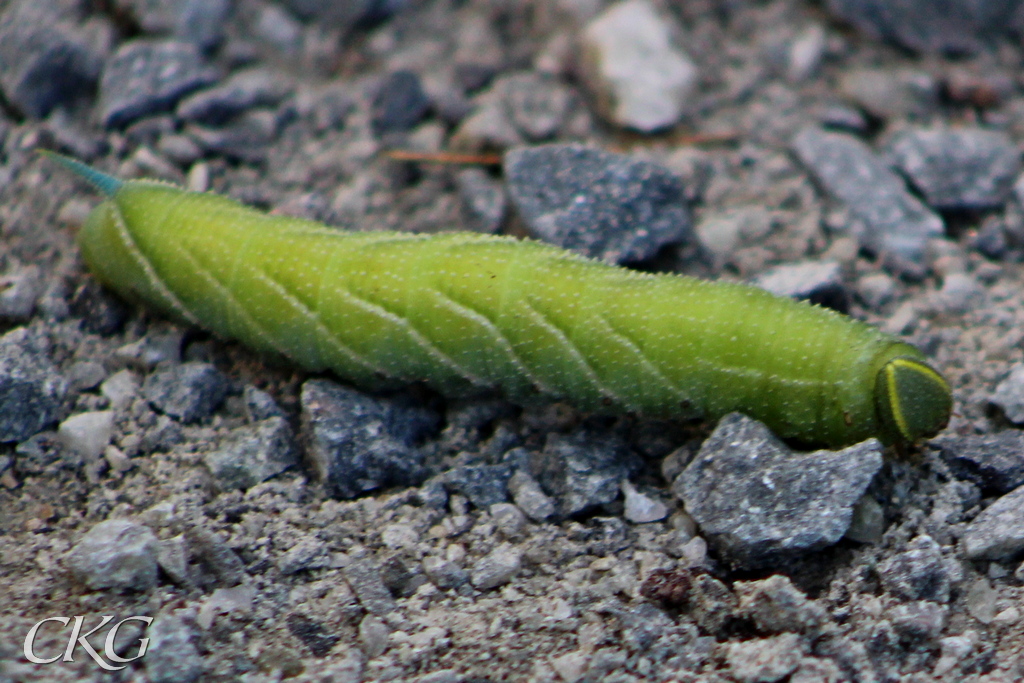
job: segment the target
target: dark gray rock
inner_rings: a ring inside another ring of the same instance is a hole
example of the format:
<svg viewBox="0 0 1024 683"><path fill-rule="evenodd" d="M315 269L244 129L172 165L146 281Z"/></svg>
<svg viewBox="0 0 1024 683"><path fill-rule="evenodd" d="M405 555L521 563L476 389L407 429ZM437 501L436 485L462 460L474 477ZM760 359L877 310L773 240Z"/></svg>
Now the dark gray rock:
<svg viewBox="0 0 1024 683"><path fill-rule="evenodd" d="M194 44L206 51L216 48L224 38L225 25L232 8L232 0L119 0L118 4L122 4L146 33L168 35Z"/></svg>
<svg viewBox="0 0 1024 683"><path fill-rule="evenodd" d="M984 510L972 521L968 524L961 539L963 550L968 559L977 560L981 559L1000 560L1011 559L1024 549L1024 485L1003 496Z"/></svg>
<svg viewBox="0 0 1024 683"><path fill-rule="evenodd" d="M850 295L843 281L841 264L833 261L819 262L810 261L806 262L776 266L755 279L754 284L776 295L804 300L845 313L849 312Z"/></svg>
<svg viewBox="0 0 1024 683"><path fill-rule="evenodd" d="M371 105L371 125L374 133L378 136L410 130L425 117L430 107L430 100L423 88L419 78L415 73L408 71L396 71L385 78L376 92Z"/></svg>
<svg viewBox="0 0 1024 683"><path fill-rule="evenodd" d="M750 568L765 566L803 552L818 550L836 543L850 526L853 508L882 465L882 446L873 439L840 451L818 451L811 453L794 453L762 424L734 412L723 418L696 457L674 482L674 490L709 542L721 555L736 566Z"/></svg>
<svg viewBox="0 0 1024 683"><path fill-rule="evenodd" d="M222 489L247 489L271 478L298 464L298 453L291 427L283 417L270 417L265 420L235 429L218 450L204 454L204 461Z"/></svg>
<svg viewBox="0 0 1024 683"><path fill-rule="evenodd" d="M68 565L75 577L92 590L110 589L143 591L154 587L157 582L158 539L147 527L122 519L111 519L97 524L90 529L69 552L67 559Z"/></svg>
<svg viewBox="0 0 1024 683"><path fill-rule="evenodd" d="M509 497L508 484L509 480L512 475L512 469L504 465L480 465L478 466L461 466L448 471L444 476L444 483L449 492L463 494L476 508L485 509L493 505L507 501Z"/></svg>
<svg viewBox="0 0 1024 683"><path fill-rule="evenodd" d="M274 112L262 110L253 110L245 113L222 127L189 126L186 131L205 151L248 163L260 163L266 160L270 146L277 138L279 130L279 120Z"/></svg>
<svg viewBox="0 0 1024 683"><path fill-rule="evenodd" d="M308 446L307 451L315 473L333 495L340 498L351 498L369 491L392 485L409 486L418 484L425 480L427 473L423 466L423 455L415 445L422 437L436 429L440 417L433 411L392 401L379 400L326 380L309 380L302 386L302 430Z"/></svg>
<svg viewBox="0 0 1024 683"><path fill-rule="evenodd" d="M878 570L882 585L888 592L903 600L928 600L940 603L949 602L952 583L952 578L938 543L929 536L922 535L915 538L908 544L908 549L884 561Z"/></svg>
<svg viewBox="0 0 1024 683"><path fill-rule="evenodd" d="M507 188L517 211L535 235L556 245L614 263L640 262L652 258L662 246L673 243L685 243L693 237L692 219L682 179L660 166L576 144L554 144L512 149L505 155L504 166Z"/></svg>
<svg viewBox="0 0 1024 683"><path fill-rule="evenodd" d="M1024 364L1018 363L1011 366L1009 375L998 384L990 399L991 403L999 407L1010 421L1016 424L1024 424Z"/></svg>
<svg viewBox="0 0 1024 683"><path fill-rule="evenodd" d="M1014 0L828 0L827 7L832 13L849 22L871 37L890 41L907 48L921 52L972 53L981 49L985 43L1014 25L1015 13L1019 13L1020 2Z"/></svg>
<svg viewBox="0 0 1024 683"><path fill-rule="evenodd" d="M143 395L156 409L182 422L193 422L207 417L222 403L230 388L227 378L211 364L198 362L187 362L154 373L147 378L143 386Z"/></svg>
<svg viewBox="0 0 1024 683"><path fill-rule="evenodd" d="M334 0L284 0L284 5L300 18L307 21L315 21L336 29L347 30L363 25L382 21L399 12L410 4L409 0L347 0L341 3Z"/></svg>
<svg viewBox="0 0 1024 683"><path fill-rule="evenodd" d="M944 437L932 442L957 477L977 484L984 492L1003 494L1008 493L1024 483L1024 432L1016 430L1007 430L993 434Z"/></svg>
<svg viewBox="0 0 1024 683"><path fill-rule="evenodd" d="M176 110L177 116L184 120L211 126L221 126L249 109L260 107L275 107L291 94L293 89L291 84L279 74L261 69L251 69L233 74L230 78L214 87L194 93L179 102Z"/></svg>
<svg viewBox="0 0 1024 683"><path fill-rule="evenodd" d="M244 581L247 574L244 563L230 546L219 535L201 526L187 528L185 535L190 559L196 571L195 578L200 585L209 586L220 584L230 586L238 585Z"/></svg>
<svg viewBox="0 0 1024 683"><path fill-rule="evenodd" d="M10 3L0 15L0 85L6 100L25 116L37 119L45 118L55 108L69 105L91 93L99 77L105 55L86 39L80 27L60 16L51 3L44 3L28 0Z"/></svg>
<svg viewBox="0 0 1024 683"><path fill-rule="evenodd" d="M48 425L56 421L67 389L67 384L49 358L47 341L25 328L17 328L0 337L0 442L22 441L35 434Z"/></svg>
<svg viewBox="0 0 1024 683"><path fill-rule="evenodd" d="M937 210L979 210L1000 208L1008 198L1020 168L1020 153L1013 141L1006 133L993 130L961 128L954 129L938 128L905 130L894 135L887 145L887 159L920 191L928 205Z"/></svg>
<svg viewBox="0 0 1024 683"><path fill-rule="evenodd" d="M366 557L349 557L349 563L343 567L343 572L347 581L363 607L368 612L377 616L383 616L395 610L397 606L392 595L384 583L380 570L376 564Z"/></svg>
<svg viewBox="0 0 1024 683"><path fill-rule="evenodd" d="M555 499L559 514L566 517L581 514L610 503L617 499L620 493L620 484L639 468L639 459L630 452L624 441L616 436L583 429L568 435L550 434L543 450L533 465L538 469L533 473L549 495Z"/></svg>
<svg viewBox="0 0 1024 683"><path fill-rule="evenodd" d="M858 236L863 246L877 253L893 253L904 259L919 261L923 258L926 241L943 234L944 226L942 219L909 193L905 183L863 142L851 136L810 127L803 130L794 138L793 149L803 164L808 168L825 191L848 206L851 213L864 224L864 234Z"/></svg>
<svg viewBox="0 0 1024 683"><path fill-rule="evenodd" d="M393 556L383 562L381 569L381 578L384 584L393 595L401 597L407 597L413 594L418 588L426 583L428 579L424 575L413 570L400 558Z"/></svg>
<svg viewBox="0 0 1024 683"><path fill-rule="evenodd" d="M177 41L138 39L124 43L105 64L99 87L101 121L106 128L120 128L149 115L171 110L180 99L192 92L215 83L219 75L205 63L201 51L193 44Z"/></svg>
<svg viewBox="0 0 1024 683"><path fill-rule="evenodd" d="M203 660L194 642L197 635L195 628L179 613L171 613L158 616L147 630L146 634L150 639L149 648L143 661L148 679L154 683L193 683L201 678L205 670Z"/></svg>

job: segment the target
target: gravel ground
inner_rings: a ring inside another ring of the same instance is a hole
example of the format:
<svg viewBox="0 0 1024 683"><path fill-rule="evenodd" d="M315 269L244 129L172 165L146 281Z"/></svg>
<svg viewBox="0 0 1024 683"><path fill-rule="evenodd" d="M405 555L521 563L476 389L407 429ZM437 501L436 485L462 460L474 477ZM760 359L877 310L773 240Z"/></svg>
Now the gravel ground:
<svg viewBox="0 0 1024 683"><path fill-rule="evenodd" d="M408 0L0 1L0 681L631 681L839 682L1012 681L1023 678L1024 433L1024 191L1019 146L1024 137L1024 83L1019 74L1024 2L746 0ZM836 452L796 453L753 420L732 414L714 425L586 415L563 403L517 406L497 397L446 399L418 386L368 394L329 376L313 376L117 299L86 273L73 238L97 199L94 192L33 150L53 148L126 178L153 177L228 195L259 208L355 230L473 231L537 237L616 264L754 283L846 312L918 345L952 384L956 410L948 428L928 443L898 453L870 441Z"/></svg>

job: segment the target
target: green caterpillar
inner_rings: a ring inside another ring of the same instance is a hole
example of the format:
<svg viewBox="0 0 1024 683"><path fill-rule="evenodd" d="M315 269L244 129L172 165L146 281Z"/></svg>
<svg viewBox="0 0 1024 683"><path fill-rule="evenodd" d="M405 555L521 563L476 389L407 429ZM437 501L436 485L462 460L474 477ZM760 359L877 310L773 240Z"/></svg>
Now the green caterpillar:
<svg viewBox="0 0 1024 683"><path fill-rule="evenodd" d="M388 232L344 233L309 221L266 215L214 194L189 192L157 181L121 181L69 158L49 155L88 180L108 197L90 216L78 239L85 261L102 282L128 299L140 300L167 314L263 352L278 353L311 372L328 370L368 389L420 381L450 396L497 388L519 402L538 395L567 400L586 410L629 411L656 417L713 419L737 410L764 422L780 436L805 444L838 447L876 436L888 444L906 444L934 435L946 425L953 405L948 385L917 349L860 322L809 304L780 298L750 286L702 281L681 276L644 274L593 261L546 244L471 233L422 235Z"/></svg>

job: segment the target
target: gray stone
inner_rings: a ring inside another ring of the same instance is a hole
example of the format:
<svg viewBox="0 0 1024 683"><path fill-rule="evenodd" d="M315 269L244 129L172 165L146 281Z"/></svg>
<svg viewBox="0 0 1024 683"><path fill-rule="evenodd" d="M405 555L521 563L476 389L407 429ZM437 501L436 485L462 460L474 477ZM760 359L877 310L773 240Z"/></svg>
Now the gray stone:
<svg viewBox="0 0 1024 683"><path fill-rule="evenodd" d="M522 511L517 506L510 503L497 503L489 507L489 512L497 528L508 537L514 537L519 535L523 530L526 524L526 517Z"/></svg>
<svg viewBox="0 0 1024 683"><path fill-rule="evenodd" d="M502 544L496 548L474 565L471 572L471 580L474 587L481 591L486 591L504 585L513 579L522 567L522 555L520 549L508 544Z"/></svg>
<svg viewBox="0 0 1024 683"><path fill-rule="evenodd" d="M97 524L90 529L70 551L67 558L68 566L77 579L93 590L111 589L144 591L154 587L157 582L158 539L147 527L122 519L111 519Z"/></svg>
<svg viewBox="0 0 1024 683"><path fill-rule="evenodd" d="M201 678L205 670L203 660L194 642L196 635L195 630L179 612L157 616L145 634L150 638L149 648L143 661L148 679L154 683L193 683Z"/></svg>
<svg viewBox="0 0 1024 683"><path fill-rule="evenodd" d="M880 67L856 67L844 69L839 81L840 91L872 115L882 119L899 119L925 116L938 108L940 91L937 79L928 72L920 68Z"/></svg>
<svg viewBox="0 0 1024 683"><path fill-rule="evenodd" d="M548 242L614 263L638 262L651 258L665 244L686 242L692 238L692 220L682 179L660 166L576 144L553 144L529 148L515 148L506 153L504 167L507 186L514 205L533 233Z"/></svg>
<svg viewBox="0 0 1024 683"><path fill-rule="evenodd" d="M99 76L106 55L89 41L84 31L67 17L61 16L54 3L43 3L31 0L9 3L0 15L0 82L6 101L27 117L41 120L57 107L71 105L90 94Z"/></svg>
<svg viewBox="0 0 1024 683"><path fill-rule="evenodd" d="M369 613L361 621L358 629L360 644L367 659L374 659L383 653L387 647L390 628L379 618Z"/></svg>
<svg viewBox="0 0 1024 683"><path fill-rule="evenodd" d="M996 612L996 601L999 596L998 590L994 589L988 579L984 577L979 577L972 584L965 594L964 604L968 613L979 622L987 625L992 623Z"/></svg>
<svg viewBox="0 0 1024 683"><path fill-rule="evenodd" d="M291 84L280 75L263 69L249 69L234 74L228 79L214 87L196 92L179 102L176 110L177 116L185 120L205 125L220 126L248 110L254 108L276 106L291 94L293 89Z"/></svg>
<svg viewBox="0 0 1024 683"><path fill-rule="evenodd" d="M72 390L85 391L93 389L100 385L107 377L106 370L101 363L93 361L78 361L68 371L68 381Z"/></svg>
<svg viewBox="0 0 1024 683"><path fill-rule="evenodd" d="M1005 132L973 128L935 128L906 130L895 134L887 146L887 157L923 195L927 204L936 210L979 210L1000 208L1008 198L1020 167L1020 152Z"/></svg>
<svg viewBox="0 0 1024 683"><path fill-rule="evenodd" d="M574 104L575 96L573 92L556 79L532 72L521 72L508 75L495 82L495 90L501 93L501 98L513 126L529 141L545 141L556 137L566 123L571 114Z"/></svg>
<svg viewBox="0 0 1024 683"><path fill-rule="evenodd" d="M962 547L967 558L973 560L985 559L994 560L1003 560L1012 558L1024 549L1024 485L1002 497L985 509L972 521L968 524L961 539Z"/></svg>
<svg viewBox="0 0 1024 683"><path fill-rule="evenodd" d="M154 34L169 34L181 40L193 43L204 50L211 50L220 44L224 36L225 23L231 13L232 5L231 0L119 0L119 4L123 4L146 33Z"/></svg>
<svg viewBox="0 0 1024 683"><path fill-rule="evenodd" d="M746 582L736 582L733 588L739 599L738 613L754 622L758 629L764 633L775 634L787 632L800 633L815 633L828 619L828 615L824 608L807 598L807 596L793 585L789 578L781 575L775 575L762 580Z"/></svg>
<svg viewBox="0 0 1024 683"><path fill-rule="evenodd" d="M468 229L478 232L493 233L498 231L505 217L507 201L503 185L496 179L491 177L484 169L468 168L460 171L455 175L455 184L462 203L462 214Z"/></svg>
<svg viewBox="0 0 1024 683"><path fill-rule="evenodd" d="M638 491L629 481L622 483L622 491L625 498L624 519L636 524L648 523L661 520L668 516L669 510L668 506L657 498Z"/></svg>
<svg viewBox="0 0 1024 683"><path fill-rule="evenodd" d="M223 401L230 387L227 378L211 364L198 362L187 362L170 368L158 371L147 377L143 386L143 395L156 409L182 422L194 422L209 416Z"/></svg>
<svg viewBox="0 0 1024 683"><path fill-rule="evenodd" d="M908 544L908 549L883 562L879 568L879 574L883 587L893 595L904 600L928 600L941 603L949 602L952 583L952 579L938 543L930 537L921 535L915 538Z"/></svg>
<svg viewBox="0 0 1024 683"><path fill-rule="evenodd" d="M123 44L108 61L103 71L99 89L101 120L106 128L121 128L137 120L153 114L171 110L180 99L191 92L212 84L218 80L218 74L205 64L200 50L193 44L176 41L137 39Z"/></svg>
<svg viewBox="0 0 1024 683"><path fill-rule="evenodd" d="M885 515L882 506L869 494L864 494L854 507L850 526L845 534L845 538L861 543L877 543L881 541L885 530Z"/></svg>
<svg viewBox="0 0 1024 683"><path fill-rule="evenodd" d="M827 7L832 13L849 22L873 38L891 41L903 47L922 52L936 52L960 54L977 52L994 37L1000 35L1013 26L1014 13L1020 8L1017 0L906 0L896 2L889 0L828 0Z"/></svg>
<svg viewBox="0 0 1024 683"><path fill-rule="evenodd" d="M946 626L949 608L931 601L915 601L894 606L888 616L896 633L902 642L912 646L928 646L940 635Z"/></svg>
<svg viewBox="0 0 1024 683"><path fill-rule="evenodd" d="M846 204L853 215L863 223L864 233L858 236L863 246L877 253L891 253L911 261L921 261L927 240L943 235L944 225L942 219L909 193L904 182L863 142L849 135L827 132L812 127L802 130L793 141L794 151L828 193Z"/></svg>
<svg viewBox="0 0 1024 683"><path fill-rule="evenodd" d="M247 575L244 563L230 546L217 534L201 526L187 528L185 534L190 558L203 573L196 577L202 585L221 583L231 586L242 583Z"/></svg>
<svg viewBox="0 0 1024 683"><path fill-rule="evenodd" d="M885 273L872 273L860 278L856 287L858 297L870 308L875 311L879 311L883 306L894 299L896 292L896 282L893 277Z"/></svg>
<svg viewBox="0 0 1024 683"><path fill-rule="evenodd" d="M357 555L350 555L349 561L343 568L343 572L348 583L364 608L370 613L379 616L385 615L395 610L397 606L392 595L383 581L379 567L371 559Z"/></svg>
<svg viewBox="0 0 1024 683"><path fill-rule="evenodd" d="M422 564L424 573L433 584L438 588L445 590L456 588L469 582L470 578L469 573L455 562L441 557L429 556L424 558Z"/></svg>
<svg viewBox="0 0 1024 683"><path fill-rule="evenodd" d="M580 514L610 503L618 498L620 491L620 482L627 478L638 468L639 462L620 438L587 430L580 430L568 435L550 433L537 464L538 470L534 472L548 494L555 499L560 515L566 517Z"/></svg>
<svg viewBox="0 0 1024 683"><path fill-rule="evenodd" d="M508 486L516 505L532 520L536 522L542 522L554 515L556 511L555 501L544 492L536 480L526 472L518 471L510 478Z"/></svg>
<svg viewBox="0 0 1024 683"><path fill-rule="evenodd" d="M1017 430L1008 430L992 434L943 437L932 442L957 477L975 483L986 493L1006 494L1024 483L1024 432Z"/></svg>
<svg viewBox="0 0 1024 683"><path fill-rule="evenodd" d="M258 163L266 160L270 146L277 138L279 131L279 120L274 112L262 110L251 110L222 126L216 127L198 126L194 125L187 128L189 135L206 151L233 159L253 163Z"/></svg>
<svg viewBox="0 0 1024 683"><path fill-rule="evenodd" d="M48 342L24 328L17 328L0 337L0 442L10 442L23 441L56 420L67 389L67 384L48 357Z"/></svg>
<svg viewBox="0 0 1024 683"><path fill-rule="evenodd" d="M807 262L776 266L755 279L753 284L779 296L805 300L845 313L849 310L850 296L843 281L841 264L834 261L817 262L808 260Z"/></svg>
<svg viewBox="0 0 1024 683"><path fill-rule="evenodd" d="M15 264L9 271L0 276L0 318L12 322L22 322L27 320L31 317L45 284L40 268L35 265L25 265Z"/></svg>
<svg viewBox="0 0 1024 683"><path fill-rule="evenodd" d="M411 486L424 482L427 473L423 466L423 454L414 444L436 429L440 417L429 409L404 405L396 401L379 400L326 380L311 380L304 383L301 396L303 433L308 444L307 453L315 473L333 495L340 498L351 498L366 492L392 485Z"/></svg>
<svg viewBox="0 0 1024 683"><path fill-rule="evenodd" d="M581 37L581 64L583 77L595 95L598 107L607 119L619 125L649 133L675 125L690 107L698 79L697 66L672 42L674 29L669 18L659 13L654 4L646 0L627 0L613 4L584 28Z"/></svg>
<svg viewBox="0 0 1024 683"><path fill-rule="evenodd" d="M873 439L840 451L819 451L803 454L793 453L761 423L735 413L723 417L696 457L676 480L673 487L709 543L723 556L736 566L750 568L768 565L798 553L818 550L836 543L849 528L853 508L882 465L882 446Z"/></svg>
<svg viewBox="0 0 1024 683"><path fill-rule="evenodd" d="M243 398L247 419L251 422L258 422L275 417L286 417L285 413L270 394L250 385L243 390Z"/></svg>
<svg viewBox="0 0 1024 683"><path fill-rule="evenodd" d="M774 683L783 679L796 670L807 650L807 646L797 634L787 633L775 637L741 642L729 643L725 653L725 659L730 668L730 675L740 683Z"/></svg>
<svg viewBox="0 0 1024 683"><path fill-rule="evenodd" d="M371 127L378 137L389 133L409 131L425 117L430 107L430 100L423 88L419 78L415 73L408 71L397 71L387 76L380 85L373 99L371 107Z"/></svg>
<svg viewBox="0 0 1024 683"><path fill-rule="evenodd" d="M331 559L325 544L314 536L307 536L300 539L283 555L277 560L277 565L282 574L289 575L305 570L329 567Z"/></svg>
<svg viewBox="0 0 1024 683"><path fill-rule="evenodd" d="M964 273L954 273L945 276L942 288L929 299L934 310L940 314L960 316L967 313L974 309L982 307L985 299L985 289L974 276Z"/></svg>
<svg viewBox="0 0 1024 683"><path fill-rule="evenodd" d="M273 477L298 464L298 452L292 431L287 421L281 417L271 417L256 423L237 428L233 431L219 449L205 454L204 461L222 489L246 489Z"/></svg>
<svg viewBox="0 0 1024 683"><path fill-rule="evenodd" d="M1024 364L1019 363L1012 366L1009 375L997 385L990 401L1000 408L1011 422L1018 424L1024 424Z"/></svg>
<svg viewBox="0 0 1024 683"><path fill-rule="evenodd" d="M496 504L503 503L508 500L508 482L512 474L511 468L503 465L459 466L445 473L443 481L447 489L451 492L462 494L474 505L479 508L484 509Z"/></svg>
<svg viewBox="0 0 1024 683"><path fill-rule="evenodd" d="M114 420L115 415L114 411L91 411L72 416L63 421L58 428L58 435L63 445L75 452L86 462L96 460L110 443L113 434Z"/></svg>

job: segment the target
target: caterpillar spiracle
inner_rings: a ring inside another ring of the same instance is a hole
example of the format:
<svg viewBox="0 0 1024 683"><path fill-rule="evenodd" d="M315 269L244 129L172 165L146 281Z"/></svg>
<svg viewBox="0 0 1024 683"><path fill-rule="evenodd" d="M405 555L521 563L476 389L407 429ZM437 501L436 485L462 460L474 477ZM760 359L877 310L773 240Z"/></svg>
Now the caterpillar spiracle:
<svg viewBox="0 0 1024 683"><path fill-rule="evenodd" d="M713 419L737 410L765 423L779 436L807 445L843 446L876 436L885 444L907 444L935 435L946 425L953 405L949 385L916 348L872 327L829 310L769 294L752 286L704 281L683 276L641 273L591 260L543 243L472 233L425 235L390 232L344 232L306 220L266 215L217 194L189 192L159 181L117 179L69 158L48 154L98 188L107 198L91 214L77 238L85 261L100 281L128 299L143 302L167 314L263 352L278 354L311 372L327 370L366 389L421 381L449 396L499 388L513 401L539 396L568 401L585 410L633 412L654 417Z"/></svg>

